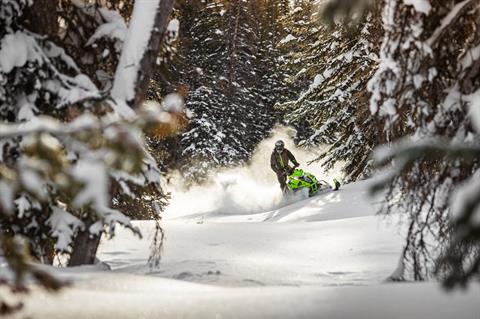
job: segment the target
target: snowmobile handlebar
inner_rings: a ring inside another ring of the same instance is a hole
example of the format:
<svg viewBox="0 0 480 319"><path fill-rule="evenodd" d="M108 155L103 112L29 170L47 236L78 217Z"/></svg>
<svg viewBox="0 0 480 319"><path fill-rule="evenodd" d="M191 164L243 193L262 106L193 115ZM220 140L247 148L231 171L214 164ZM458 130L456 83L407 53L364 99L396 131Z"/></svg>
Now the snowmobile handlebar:
<svg viewBox="0 0 480 319"><path fill-rule="evenodd" d="M294 167L286 166L284 170L284 174L286 174L288 176L292 174L292 173L295 169L295 168L299 167L299 164L297 163L292 166Z"/></svg>

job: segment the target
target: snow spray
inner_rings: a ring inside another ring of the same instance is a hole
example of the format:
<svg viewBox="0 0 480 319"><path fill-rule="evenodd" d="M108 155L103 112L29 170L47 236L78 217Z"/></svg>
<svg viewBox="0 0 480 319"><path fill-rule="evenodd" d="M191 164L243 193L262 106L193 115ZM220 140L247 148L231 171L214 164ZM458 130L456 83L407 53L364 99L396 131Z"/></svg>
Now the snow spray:
<svg viewBox="0 0 480 319"><path fill-rule="evenodd" d="M325 172L320 163L316 162L307 166L307 163L320 155L326 147L320 147L313 149L298 148L294 143L295 129L285 126L277 126L272 131L271 135L260 143L255 150L251 159L248 164L238 167L218 170L210 175L211 182L200 185L193 186L186 190L182 187L181 178L175 173L170 179L171 183L167 187L173 196L163 216L167 219L172 219L183 217L201 218L222 215L239 215L260 213L274 210L307 197L307 194L300 193L287 197L283 196L275 173L270 169L270 156L276 141L282 139L285 143L286 148L292 152L303 169L315 175L319 180L323 179L330 182L333 178L342 179L341 166L339 165L329 172Z"/></svg>

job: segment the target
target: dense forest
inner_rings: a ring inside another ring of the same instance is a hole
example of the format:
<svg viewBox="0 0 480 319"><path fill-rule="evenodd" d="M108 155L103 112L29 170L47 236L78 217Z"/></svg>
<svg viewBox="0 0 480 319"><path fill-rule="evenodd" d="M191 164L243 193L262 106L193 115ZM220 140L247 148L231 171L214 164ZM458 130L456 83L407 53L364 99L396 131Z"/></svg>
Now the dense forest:
<svg viewBox="0 0 480 319"><path fill-rule="evenodd" d="M94 263L101 236L114 236L118 223L143 236L130 220L153 219L157 224L150 259L152 266L159 263L164 234L159 221L170 197L164 186L170 172L178 171L187 186L208 182L209 174L221 168L242 166L250 161L255 149L280 124L296 128L295 144L305 149L326 149L315 161L328 170L341 163L346 184L376 176L371 192L385 194L379 215L399 215L408 229L398 268L390 279L396 281L438 278L448 287L467 284L480 273L480 173L479 169L480 91L480 2L475 0L417 1L376 0L372 1L257 0L193 0L137 2L101 0L90 1L2 0L0 11L0 220L2 251L17 275L14 285L20 286L27 272L45 285L55 288L61 283L30 262L30 258L46 264L58 262L71 266Z"/></svg>
<svg viewBox="0 0 480 319"><path fill-rule="evenodd" d="M296 142L304 146L331 145L329 151L321 157L326 168L331 168L336 162L345 161L348 179L352 181L369 175L369 155L373 147L381 143L381 138L370 129L376 126L367 107L359 107L359 102L366 106L368 100L367 81L372 75L376 64L375 53L378 49L376 38L380 37L379 14L372 11L359 24L352 27L339 25L334 29L322 22L319 7L315 1L264 1L181 1L177 11L182 31L176 44L177 52L171 67L157 74L152 82L152 97L179 90L186 98L186 104L191 116L188 125L179 136L158 141L169 153L164 161L167 169L179 169L187 180L196 182L205 181L211 168L238 165L248 160L257 144L267 136L276 123L293 125L297 130Z"/></svg>

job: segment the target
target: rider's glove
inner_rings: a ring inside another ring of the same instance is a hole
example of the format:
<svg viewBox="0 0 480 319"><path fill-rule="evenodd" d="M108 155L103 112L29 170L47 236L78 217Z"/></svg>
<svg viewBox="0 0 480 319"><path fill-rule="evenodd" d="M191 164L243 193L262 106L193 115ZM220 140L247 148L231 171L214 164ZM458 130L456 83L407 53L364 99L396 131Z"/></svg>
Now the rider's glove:
<svg viewBox="0 0 480 319"><path fill-rule="evenodd" d="M299 163L295 163L294 166L294 168L297 168L299 165Z"/></svg>

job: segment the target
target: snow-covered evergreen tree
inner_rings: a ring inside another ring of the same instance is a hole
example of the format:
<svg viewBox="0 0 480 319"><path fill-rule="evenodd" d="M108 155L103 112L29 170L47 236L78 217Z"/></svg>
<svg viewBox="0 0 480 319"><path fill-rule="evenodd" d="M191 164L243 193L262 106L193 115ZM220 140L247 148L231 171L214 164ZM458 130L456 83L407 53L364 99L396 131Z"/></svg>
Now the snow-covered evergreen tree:
<svg viewBox="0 0 480 319"><path fill-rule="evenodd" d="M140 106L144 84L161 38L166 29L173 1L140 1L135 6L128 27L120 14L100 5L77 1L67 4L59 1L59 6L68 6L73 19L63 24L57 11L48 12L54 17L48 21L57 25L44 29L59 34L39 34L27 28L38 23L36 15L27 16L29 6L39 4L24 0L4 0L0 9L0 161L0 214L1 236L4 242L23 234L28 239L34 255L42 261L51 262L53 251L67 253L78 263L93 262L94 255L81 250L92 237L98 238L103 233L114 235L115 225L121 224L139 234L125 214L118 209L118 196L138 197L147 192L149 196L145 198L158 219L166 197L161 187L161 178L157 164L148 152L143 139L144 132L165 124L166 111L178 111L181 103L169 103L167 98L161 107L147 107L136 112L132 109ZM95 65L88 56L72 58L86 46L98 47L97 41L112 46L113 51L104 50L95 75L107 74L110 85L104 84L90 72ZM83 38L74 37L69 31L68 23L74 23L76 18L83 22L76 26ZM4 254L15 256L17 250L6 250ZM92 32L81 27L96 25ZM102 68L103 62L115 65Z"/></svg>
<svg viewBox="0 0 480 319"><path fill-rule="evenodd" d="M311 52L312 44L316 42L316 37L318 37L319 25L318 21L313 17L317 12L315 5L315 1L306 0L304 1L297 1L292 9L287 12L287 14L281 17L280 22L283 26L285 30L284 35L281 39L278 39L276 45L281 50L281 67L286 76L284 81L292 95L290 100L296 98L303 89L308 86L311 79L315 75L312 67L316 64L315 57Z"/></svg>
<svg viewBox="0 0 480 319"><path fill-rule="evenodd" d="M369 158L372 148L379 143L379 138L374 127L374 123L365 108L368 101L367 83L375 69L377 56L376 55L375 36L378 31L378 23L375 13L369 13L365 21L353 29L338 25L332 30L323 24L319 24L318 18L312 17L313 3L306 2L306 7L299 7L292 12L294 16L306 10L310 16L304 16L309 22L303 22L301 28L293 28L293 32L284 41L286 45L302 49L286 57L290 62L285 66L294 70L291 82L295 83L300 78L307 78L311 81L307 84L303 81L304 88L300 95L293 100L277 106L285 112L285 121L298 129L298 143L305 146L328 145L327 151L319 158L326 169L331 169L336 162L343 162L347 180L354 180L368 175L370 171Z"/></svg>
<svg viewBox="0 0 480 319"><path fill-rule="evenodd" d="M464 283L480 271L480 250L479 231L477 222L479 198L478 193L478 132L476 125L480 85L478 81L480 60L479 50L480 38L477 31L479 26L478 16L480 8L477 1L445 1L444 2L424 1L401 3L394 1L382 2L384 36L381 47L379 67L369 84L371 94L370 107L372 113L385 121L385 132L391 142L408 135L407 138L395 143L394 147L377 152L377 158L381 164L388 164L394 158L392 169L376 187L388 186L387 199L382 211L386 214L400 210L404 212L409 225L408 235L403 254L404 262L407 267L406 278L411 274L414 279L421 280L431 275L433 269L450 286L456 283Z"/></svg>
<svg viewBox="0 0 480 319"><path fill-rule="evenodd" d="M179 86L189 87L186 105L192 115L187 129L180 137L177 155L172 156L179 160L174 164L189 181L200 181L205 179L212 168L230 166L248 160L256 145L266 136L277 120L273 106L276 94L280 91L281 74L276 74L278 54L269 50L274 48L272 39L267 39L269 33L261 27L266 26L267 13L271 13L265 6L265 1L192 1L183 1L180 11L180 17L182 28L180 35L179 54L179 64L172 72L175 79L171 85L173 90ZM281 9L283 2L277 3L270 1L270 8ZM272 23L267 26L272 29Z"/></svg>
<svg viewBox="0 0 480 319"><path fill-rule="evenodd" d="M255 11L258 15L254 18L259 22L258 31L257 58L256 71L259 82L256 88L257 93L262 100L261 107L267 112L266 116L271 118L272 120L280 117L280 112L276 114L272 112L272 107L277 103L286 101L294 96L294 90L290 87L286 80L288 74L283 66L284 60L284 51L278 46L279 42L287 36L286 19L290 11L289 2L284 0L280 1L263 0L258 2L257 8Z"/></svg>
<svg viewBox="0 0 480 319"><path fill-rule="evenodd" d="M224 125L229 115L223 110L227 99L224 91L220 90L221 86L225 84L226 79L221 75L225 67L224 63L227 53L226 44L224 40L225 26L223 22L226 9L220 1L212 1L208 3L195 1L191 2L186 1L181 18L181 48L180 55L182 68L180 72L186 76L180 80L189 86L189 93L186 103L193 116L187 130L180 138L179 158L182 163L177 163L180 167L185 176L197 177L206 175L212 163L221 164L227 159L221 154L233 142L225 140L227 136L224 132Z"/></svg>

